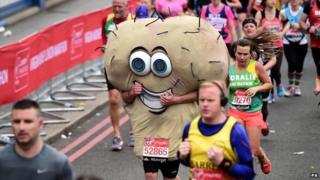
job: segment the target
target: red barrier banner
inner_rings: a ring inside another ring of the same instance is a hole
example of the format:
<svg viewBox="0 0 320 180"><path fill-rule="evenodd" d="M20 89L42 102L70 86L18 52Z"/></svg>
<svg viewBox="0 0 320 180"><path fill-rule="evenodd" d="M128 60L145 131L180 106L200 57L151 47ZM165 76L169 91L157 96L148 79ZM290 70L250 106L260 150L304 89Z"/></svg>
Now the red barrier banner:
<svg viewBox="0 0 320 180"><path fill-rule="evenodd" d="M93 59L102 55L101 51L95 51L96 48L103 45L104 41L102 37L102 33L103 29L102 25L108 14L112 12L111 8L101 10L83 15L62 22L49 27L35 34L30 36L23 40L0 48L0 105L14 102L26 96L46 82L77 65ZM130 1L131 5L136 1Z"/></svg>

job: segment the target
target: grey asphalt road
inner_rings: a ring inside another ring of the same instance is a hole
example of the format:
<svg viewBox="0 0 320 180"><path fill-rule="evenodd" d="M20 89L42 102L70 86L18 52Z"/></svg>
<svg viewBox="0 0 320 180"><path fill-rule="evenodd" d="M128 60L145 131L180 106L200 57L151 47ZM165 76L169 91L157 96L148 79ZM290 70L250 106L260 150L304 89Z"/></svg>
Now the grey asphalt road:
<svg viewBox="0 0 320 180"><path fill-rule="evenodd" d="M265 180L269 179L276 180L297 180L318 179L314 175L319 177L320 173L320 133L318 128L320 127L320 108L316 105L320 101L320 97L315 97L312 93L315 68L309 52L305 64L304 74L301 84L303 96L299 97L283 98L277 98L275 103L270 105L270 112L269 121L271 128L271 133L266 137L262 137L262 145L272 161L272 173L267 176L261 173L260 169L257 163L255 168L257 173L256 179L261 180ZM81 156L73 162L74 169L77 174L93 174L108 179L143 179L142 162L135 157L130 147L124 146L124 150L120 152L110 152L112 133L86 153ZM106 109L90 119L72 132L72 137L69 139L61 139L52 144L60 150L69 143L91 128L107 116ZM128 141L129 123L125 123L121 128L122 135L126 142ZM284 58L282 71L284 85L287 83L286 72L287 64ZM187 169L181 165L179 174L182 179L187 179ZM97 134L93 135L90 140L83 143L84 145L105 131L101 129ZM67 153L68 156L84 146L82 145Z"/></svg>

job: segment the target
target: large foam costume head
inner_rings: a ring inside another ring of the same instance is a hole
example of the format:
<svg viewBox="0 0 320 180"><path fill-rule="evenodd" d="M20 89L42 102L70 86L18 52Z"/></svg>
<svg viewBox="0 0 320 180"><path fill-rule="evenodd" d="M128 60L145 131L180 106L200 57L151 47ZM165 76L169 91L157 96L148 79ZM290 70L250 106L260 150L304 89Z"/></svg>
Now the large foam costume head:
<svg viewBox="0 0 320 180"><path fill-rule="evenodd" d="M137 140L135 145L139 147L139 137L162 136L167 136L170 132L171 127L173 132L168 138L176 138L178 143L180 139L182 130L185 122L191 120L193 116L197 114L198 110L194 103L188 103L166 107L160 104L160 96L170 91L175 95L183 95L187 93L198 89L200 81L225 80L227 76L229 63L229 55L223 39L218 32L207 22L191 16L181 16L170 18L163 20L149 19L143 19L127 21L120 24L115 31L109 33L105 54L107 76L110 83L116 88L122 91L130 90L134 82L140 82L143 86L143 93L135 100L133 104L127 106L126 110L129 114ZM170 146L178 147L170 141ZM165 126L162 133L161 128ZM172 137L175 133L177 137Z"/></svg>

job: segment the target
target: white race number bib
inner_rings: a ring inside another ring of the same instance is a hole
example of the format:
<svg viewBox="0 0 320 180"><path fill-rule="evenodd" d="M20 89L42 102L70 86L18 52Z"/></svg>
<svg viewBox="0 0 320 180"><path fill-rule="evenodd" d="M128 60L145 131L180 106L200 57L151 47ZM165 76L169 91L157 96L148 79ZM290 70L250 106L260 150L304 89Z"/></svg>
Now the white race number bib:
<svg viewBox="0 0 320 180"><path fill-rule="evenodd" d="M169 139L163 138L144 138L143 156L150 157L155 157L168 158L169 152Z"/></svg>

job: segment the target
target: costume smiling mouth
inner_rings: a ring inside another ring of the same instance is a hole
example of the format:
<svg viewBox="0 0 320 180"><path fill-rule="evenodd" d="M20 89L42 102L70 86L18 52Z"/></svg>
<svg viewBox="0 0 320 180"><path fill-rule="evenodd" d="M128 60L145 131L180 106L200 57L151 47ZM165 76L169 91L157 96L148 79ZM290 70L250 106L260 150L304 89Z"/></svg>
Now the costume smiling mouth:
<svg viewBox="0 0 320 180"><path fill-rule="evenodd" d="M172 89L170 88L162 92L153 92L143 87L143 91L139 96L139 98L143 103L146 106L150 109L149 111L153 113L161 113L165 111L167 107L167 106L162 105L160 102L160 97L164 95L167 95L168 93L172 93Z"/></svg>

